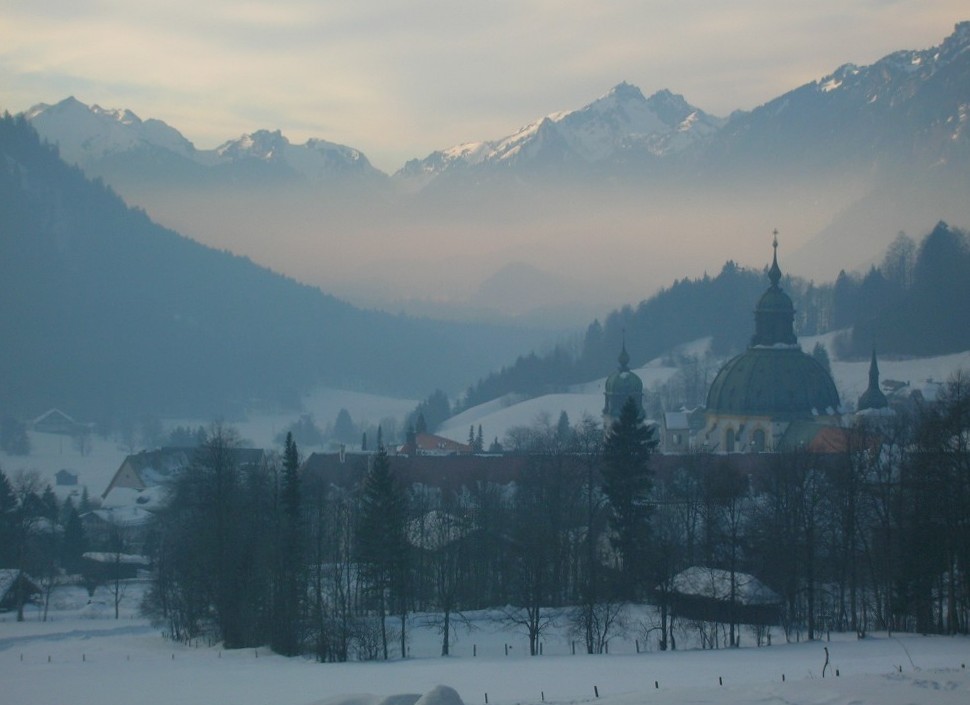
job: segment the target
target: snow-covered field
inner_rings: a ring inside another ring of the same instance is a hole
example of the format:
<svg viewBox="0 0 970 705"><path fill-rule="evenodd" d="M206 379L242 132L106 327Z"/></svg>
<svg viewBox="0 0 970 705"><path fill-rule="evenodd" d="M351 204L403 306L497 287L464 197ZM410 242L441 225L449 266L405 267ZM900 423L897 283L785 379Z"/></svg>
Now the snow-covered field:
<svg viewBox="0 0 970 705"><path fill-rule="evenodd" d="M459 630L453 656L440 658L439 636L416 616L411 627L409 659L322 665L308 659L276 657L265 648L224 651L218 646L173 644L133 611L142 591L134 584L125 595L121 620L114 621L110 595L98 592L90 606L83 590L70 587L54 600L50 622L40 622L37 611L28 612L28 622L14 623L12 614L0 614L0 702L12 705L53 705L59 703L103 705L169 705L185 703L251 705L416 705L417 698L442 684L455 689L466 705L488 705L588 703L599 705L734 703L805 705L873 703L881 705L970 703L970 679L964 666L970 659L970 638L879 634L863 640L833 634L831 640L786 645L778 632L771 647L733 649L635 653L635 632L611 642L610 655L571 655L571 637L561 628L544 640L544 656L529 657L525 635L505 630L482 614L473 615L474 631ZM419 705L454 705L443 691L436 691ZM822 679L826 647L831 661Z"/></svg>

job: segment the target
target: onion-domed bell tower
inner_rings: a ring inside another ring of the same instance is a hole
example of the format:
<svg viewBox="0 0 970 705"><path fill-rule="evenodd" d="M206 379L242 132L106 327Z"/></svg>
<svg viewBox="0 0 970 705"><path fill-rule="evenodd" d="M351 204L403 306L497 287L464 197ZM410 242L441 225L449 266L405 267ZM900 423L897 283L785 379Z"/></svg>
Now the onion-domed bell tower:
<svg viewBox="0 0 970 705"><path fill-rule="evenodd" d="M758 302L755 312L755 332L751 341L751 346L771 346L780 345L793 346L798 343L794 331L794 307L791 299L779 285L782 275L777 259L777 232L775 230L773 242L773 261L768 273L770 285Z"/></svg>
<svg viewBox="0 0 970 705"><path fill-rule="evenodd" d="M715 452L759 452L778 448L783 435L794 422L833 425L839 424L839 395L830 373L816 360L801 350L794 332L794 307L791 299L780 287L782 273L777 260L777 231L773 240L774 255L768 274L770 285L758 301L755 311L755 331L747 350L728 361L718 373L709 389L706 406L705 445Z"/></svg>
<svg viewBox="0 0 970 705"><path fill-rule="evenodd" d="M638 411L638 420L642 421L645 417L643 406L643 383L639 376L629 369L630 357L626 349L624 332L623 342L618 359L618 369L607 378L605 385L605 403L603 411L603 418L604 430L609 430L613 423L619 419L622 408L628 399L633 399Z"/></svg>

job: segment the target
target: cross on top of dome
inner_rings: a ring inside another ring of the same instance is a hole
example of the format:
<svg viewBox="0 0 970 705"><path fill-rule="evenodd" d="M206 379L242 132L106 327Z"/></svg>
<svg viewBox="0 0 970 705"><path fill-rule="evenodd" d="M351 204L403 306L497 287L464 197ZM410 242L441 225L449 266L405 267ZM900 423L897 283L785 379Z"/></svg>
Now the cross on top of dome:
<svg viewBox="0 0 970 705"><path fill-rule="evenodd" d="M778 236L778 231L776 228L773 232L773 244L772 244L774 251L773 258L773 262L768 274L771 284L773 288L778 288L782 273L777 261Z"/></svg>

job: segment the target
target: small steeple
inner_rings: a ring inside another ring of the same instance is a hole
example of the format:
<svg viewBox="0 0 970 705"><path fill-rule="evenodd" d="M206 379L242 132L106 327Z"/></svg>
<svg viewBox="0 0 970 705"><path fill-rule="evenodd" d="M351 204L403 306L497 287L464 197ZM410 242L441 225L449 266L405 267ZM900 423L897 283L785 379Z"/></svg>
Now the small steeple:
<svg viewBox="0 0 970 705"><path fill-rule="evenodd" d="M888 401L879 387L879 371L877 361L875 346L873 347L869 371L869 381L867 390L860 396L857 407L859 411L870 409L882 409L888 407Z"/></svg>
<svg viewBox="0 0 970 705"><path fill-rule="evenodd" d="M782 273L778 264L777 257L778 239L777 237L778 231L776 228L773 232L773 260L772 265L768 273L769 278L771 282L772 288L778 288Z"/></svg>

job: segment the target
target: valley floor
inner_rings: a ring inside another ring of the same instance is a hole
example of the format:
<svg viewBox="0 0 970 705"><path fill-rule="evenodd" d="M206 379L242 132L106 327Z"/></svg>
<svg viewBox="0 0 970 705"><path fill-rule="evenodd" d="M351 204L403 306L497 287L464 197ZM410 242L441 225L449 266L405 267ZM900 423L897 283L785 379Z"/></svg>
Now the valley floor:
<svg viewBox="0 0 970 705"><path fill-rule="evenodd" d="M278 657L265 648L224 651L219 646L174 644L133 611L135 588L117 622L105 594L96 594L94 602L69 609L71 602L83 599L79 592L64 596L51 608L52 621L40 622L38 611L29 612L27 622L16 623L10 613L0 615L0 701L14 705L65 703L170 705L180 703L252 705L313 705L413 705L418 696L442 684L456 689L466 705L502 705L542 703L594 703L598 705L779 703L790 705L818 705L824 703L939 704L970 702L970 678L964 665L970 661L970 638L877 634L859 641L852 635L831 635L831 640L782 645L783 637L776 633L774 647L730 649L635 653L633 637L615 639L611 655L571 655L571 636L562 629L548 636L543 656L529 657L525 635L507 630L483 613L471 614L474 630L459 629L452 657L440 658L440 637L419 615L414 618L409 639L411 657L383 662L319 664L307 659ZM826 647L831 661L822 679Z"/></svg>

